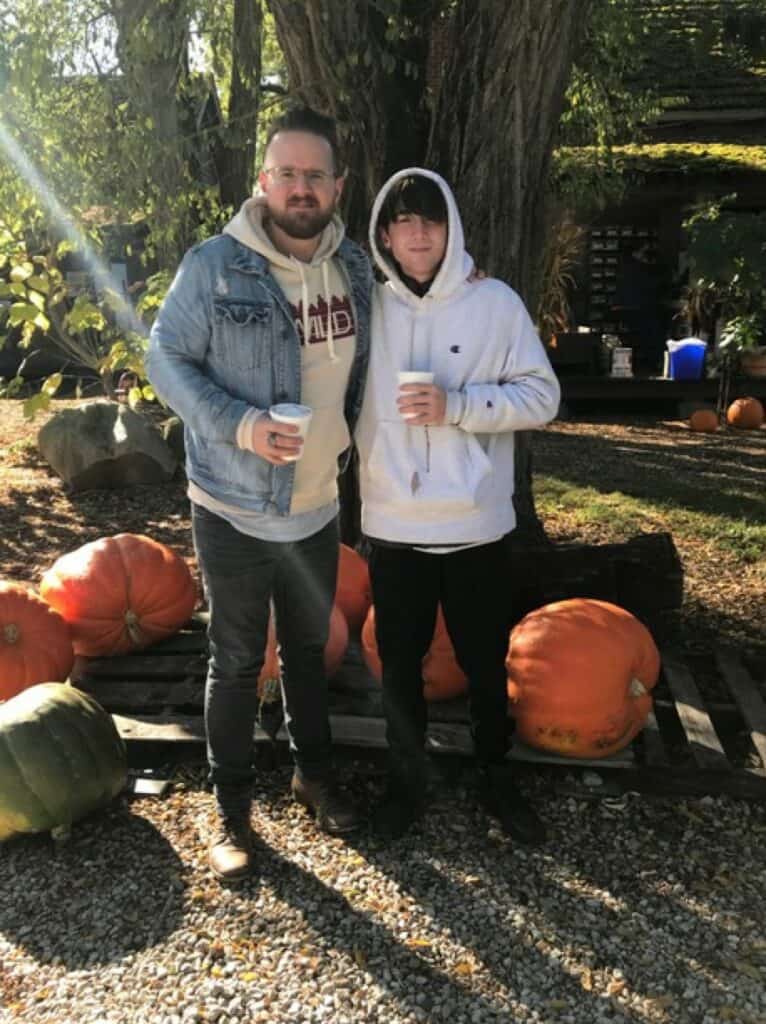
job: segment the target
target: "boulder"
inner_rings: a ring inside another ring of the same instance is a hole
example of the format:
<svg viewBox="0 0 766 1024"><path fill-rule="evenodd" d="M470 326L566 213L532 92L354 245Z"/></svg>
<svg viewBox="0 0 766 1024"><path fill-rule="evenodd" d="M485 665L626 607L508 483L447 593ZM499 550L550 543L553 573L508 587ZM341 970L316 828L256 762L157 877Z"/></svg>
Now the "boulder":
<svg viewBox="0 0 766 1024"><path fill-rule="evenodd" d="M98 399L78 407L64 410L53 416L38 432L38 447L42 456L73 491L96 489L115 489L141 484L152 484L170 480L175 473L177 461L159 433L148 420L125 405Z"/></svg>

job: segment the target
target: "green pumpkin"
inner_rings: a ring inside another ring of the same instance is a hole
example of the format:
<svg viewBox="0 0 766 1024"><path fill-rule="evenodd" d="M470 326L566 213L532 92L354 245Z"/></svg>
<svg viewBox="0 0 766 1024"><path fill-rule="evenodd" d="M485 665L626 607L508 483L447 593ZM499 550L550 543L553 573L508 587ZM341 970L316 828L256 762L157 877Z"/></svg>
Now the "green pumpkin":
<svg viewBox="0 0 766 1024"><path fill-rule="evenodd" d="M0 705L0 842L18 834L44 832L65 833L71 823L110 802L125 786L127 771L125 745L108 713L90 696L67 684L53 682L34 685Z"/></svg>

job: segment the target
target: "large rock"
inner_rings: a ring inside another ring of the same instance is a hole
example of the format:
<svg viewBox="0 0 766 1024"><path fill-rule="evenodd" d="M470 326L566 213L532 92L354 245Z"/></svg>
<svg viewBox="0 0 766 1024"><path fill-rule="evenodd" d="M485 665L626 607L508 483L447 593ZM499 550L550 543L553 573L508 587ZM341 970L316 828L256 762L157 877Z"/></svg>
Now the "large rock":
<svg viewBox="0 0 766 1024"><path fill-rule="evenodd" d="M64 410L52 417L38 432L38 447L43 457L73 491L93 489L115 489L140 484L151 484L170 480L176 469L177 461L159 433L146 418L132 411L128 406L109 401L99 400L71 409Z"/></svg>

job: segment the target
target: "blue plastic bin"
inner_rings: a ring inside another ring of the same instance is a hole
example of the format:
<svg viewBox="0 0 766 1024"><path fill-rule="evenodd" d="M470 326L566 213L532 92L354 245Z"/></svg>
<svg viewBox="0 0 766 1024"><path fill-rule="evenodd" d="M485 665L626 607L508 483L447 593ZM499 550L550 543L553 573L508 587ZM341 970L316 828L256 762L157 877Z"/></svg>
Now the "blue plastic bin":
<svg viewBox="0 0 766 1024"><path fill-rule="evenodd" d="M669 353L669 359L668 374L671 380L694 380L701 379L703 375L704 360L707 347L707 343L697 339L685 339L666 342Z"/></svg>

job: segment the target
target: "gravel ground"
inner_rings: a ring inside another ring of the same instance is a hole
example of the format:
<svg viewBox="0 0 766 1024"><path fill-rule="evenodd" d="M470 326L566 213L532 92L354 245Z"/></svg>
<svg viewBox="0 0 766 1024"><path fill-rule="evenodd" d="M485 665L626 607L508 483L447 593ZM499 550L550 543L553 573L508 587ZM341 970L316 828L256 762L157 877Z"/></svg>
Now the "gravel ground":
<svg viewBox="0 0 766 1024"><path fill-rule="evenodd" d="M525 782L550 826L551 840L533 853L511 845L476 808L465 771L441 786L428 819L410 836L386 847L364 833L352 843L320 835L303 811L286 798L290 770L282 767L261 776L252 818L261 839L257 875L238 889L219 886L206 868L205 841L213 813L212 795L188 768L164 797L124 797L105 812L75 826L71 840L56 847L47 837L25 838L0 846L0 1022L75 1024L317 1024L402 1024L406 1022L582 1024L624 1021L702 1024L766 1022L766 807L720 798L668 802L629 794L617 800L586 801L563 794L552 773L528 772ZM367 802L381 782L375 764L350 760L341 768L343 781Z"/></svg>

